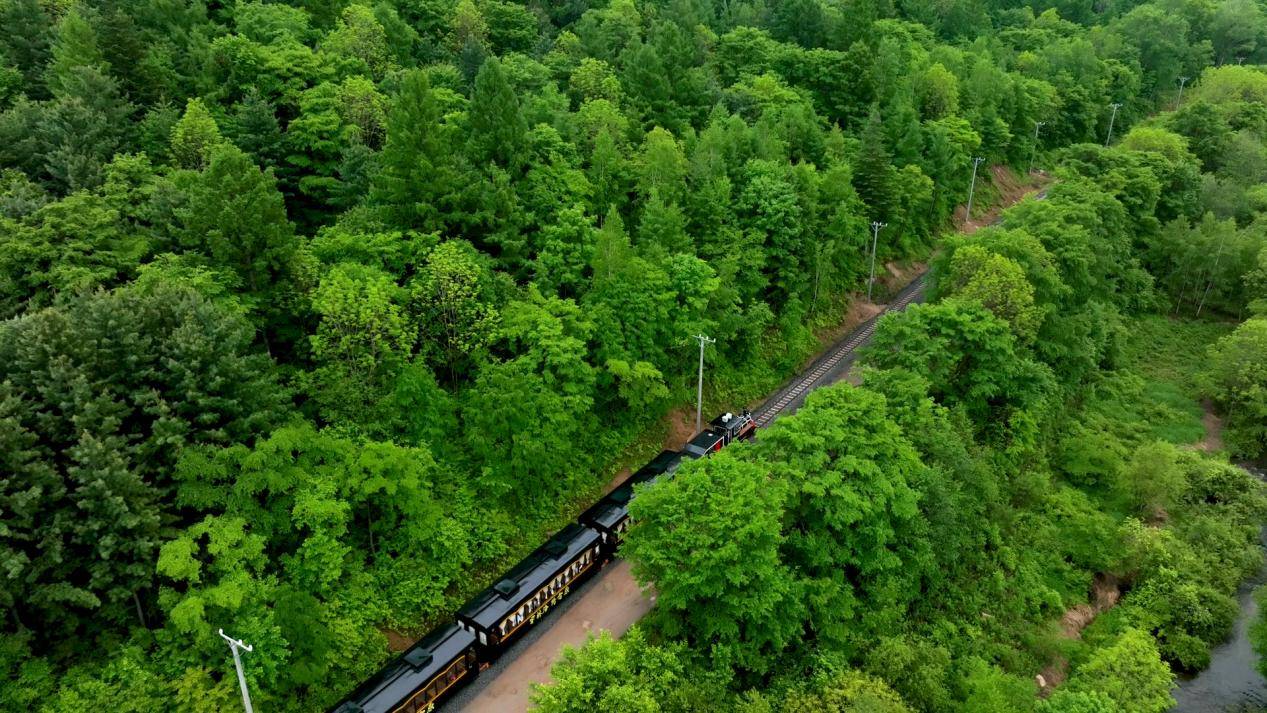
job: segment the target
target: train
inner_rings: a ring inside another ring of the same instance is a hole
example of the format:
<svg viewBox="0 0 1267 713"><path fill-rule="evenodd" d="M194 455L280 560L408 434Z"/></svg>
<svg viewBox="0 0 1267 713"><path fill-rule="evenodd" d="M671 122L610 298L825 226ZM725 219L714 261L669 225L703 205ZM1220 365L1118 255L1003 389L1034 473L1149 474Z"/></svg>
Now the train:
<svg viewBox="0 0 1267 713"><path fill-rule="evenodd" d="M330 709L328 713L429 713L474 679L563 600L613 559L630 525L628 507L636 486L672 476L684 461L707 457L732 443L754 439L757 425L751 412L725 413L714 419L680 451L664 450L623 482L455 612L454 619L424 636Z"/></svg>

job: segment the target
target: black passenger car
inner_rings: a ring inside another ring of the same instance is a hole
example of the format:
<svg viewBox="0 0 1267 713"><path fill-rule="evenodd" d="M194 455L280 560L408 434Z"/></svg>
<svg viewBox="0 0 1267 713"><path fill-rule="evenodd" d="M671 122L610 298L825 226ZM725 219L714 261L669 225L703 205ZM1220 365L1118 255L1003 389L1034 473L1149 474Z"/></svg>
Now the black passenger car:
<svg viewBox="0 0 1267 713"><path fill-rule="evenodd" d="M477 637L456 624L448 624L424 637L359 687L341 703L332 709L330 713L411 713L432 710L436 704L476 677L479 671L475 646Z"/></svg>
<svg viewBox="0 0 1267 713"><path fill-rule="evenodd" d="M628 527L628 506L636 485L672 475L684 460L706 456L737 440L752 440L757 426L752 416L746 411L738 415L729 413L719 416L681 452L664 451L610 493L514 567L504 577L472 599L457 613L457 622L429 634L355 690L329 713L414 713L433 710L453 692L476 677L481 669L497 659L515 639L545 616L550 609L601 568L615 554Z"/></svg>
<svg viewBox="0 0 1267 713"><path fill-rule="evenodd" d="M459 623L476 637L480 648L495 657L515 639L534 624L579 584L594 573L604 563L601 537L598 532L577 524L570 524L509 571L503 578L482 592L460 609L457 616Z"/></svg>
<svg viewBox="0 0 1267 713"><path fill-rule="evenodd" d="M679 452L665 450L654 459L634 473L610 493L579 516L578 523L600 532L602 538L605 557L609 559L614 555L629 523L628 503L632 499L634 486L643 483L652 482L663 474L675 472L681 462L682 456Z"/></svg>

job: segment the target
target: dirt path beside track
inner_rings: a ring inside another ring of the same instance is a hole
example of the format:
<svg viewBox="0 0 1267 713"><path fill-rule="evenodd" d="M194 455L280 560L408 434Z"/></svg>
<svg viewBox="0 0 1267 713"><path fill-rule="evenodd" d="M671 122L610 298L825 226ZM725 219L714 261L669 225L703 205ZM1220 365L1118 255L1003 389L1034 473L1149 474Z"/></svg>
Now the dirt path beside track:
<svg viewBox="0 0 1267 713"><path fill-rule="evenodd" d="M570 603L566 610L557 612L551 625L533 630L533 635L517 644L465 692L453 701L451 709L480 713L520 713L528 708L532 683L549 681L551 668L565 645L578 647L586 642L588 636L606 630L619 637L650 610L655 598L643 592L631 574L629 562L617 559L605 568L575 596L569 599Z"/></svg>

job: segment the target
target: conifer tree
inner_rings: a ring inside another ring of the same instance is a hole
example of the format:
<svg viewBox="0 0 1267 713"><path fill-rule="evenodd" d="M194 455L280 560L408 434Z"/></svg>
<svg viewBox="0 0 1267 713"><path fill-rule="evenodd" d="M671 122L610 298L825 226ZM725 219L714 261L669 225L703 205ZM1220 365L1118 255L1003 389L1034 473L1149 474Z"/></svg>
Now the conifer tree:
<svg viewBox="0 0 1267 713"><path fill-rule="evenodd" d="M386 218L395 226L429 232L441 229L445 225L446 195L456 187L456 176L452 166L445 128L440 124L440 110L425 72L415 69L404 76L399 94L388 118L387 140L380 159L381 169L371 193L371 201L383 207Z"/></svg>
<svg viewBox="0 0 1267 713"><path fill-rule="evenodd" d="M895 93L886 113L887 118L884 123L893 152L893 159L898 167L920 162L924 142L918 113L914 105L913 93L908 86Z"/></svg>
<svg viewBox="0 0 1267 713"><path fill-rule="evenodd" d="M625 200L624 175L625 161L609 132L604 127L596 137L586 173L592 188L590 205L594 213L600 216L605 215L609 209L621 207Z"/></svg>
<svg viewBox="0 0 1267 713"><path fill-rule="evenodd" d="M196 170L204 169L209 160L211 150L222 141L218 125L200 99L194 98L188 101L185 112L174 128L171 139L171 149L172 155L181 167Z"/></svg>
<svg viewBox="0 0 1267 713"><path fill-rule="evenodd" d="M56 38L52 47L52 58L47 71L47 84L54 94L65 91L69 76L76 67L92 67L104 73L110 68L100 47L97 33L83 11L79 6L73 6L62 19L58 25Z"/></svg>
<svg viewBox="0 0 1267 713"><path fill-rule="evenodd" d="M219 264L236 272L251 306L261 310L274 310L279 306L267 297L274 287L288 275L297 246L292 224L288 221L282 194L277 190L276 181L271 171L262 171L237 147L225 144L213 149L207 168L192 187L189 204L178 213L184 228L183 238L186 245L202 252Z"/></svg>
<svg viewBox="0 0 1267 713"><path fill-rule="evenodd" d="M25 81L23 89L29 98L42 99L47 96L43 74L51 52L52 34L50 30L51 22L38 0L13 0L0 4L0 26L6 29L0 33L0 47L9 61L13 62Z"/></svg>
<svg viewBox="0 0 1267 713"><path fill-rule="evenodd" d="M639 228L639 249L644 252L656 252L664 254L683 253L691 252L690 240L685 231L685 218L677 204L667 202L661 199L657 192L653 191L644 209Z"/></svg>
<svg viewBox="0 0 1267 713"><path fill-rule="evenodd" d="M277 167L281 159L283 137L274 106L253 87L240 102L236 104L225 128L225 132L232 140L235 145L252 155L255 163L263 168Z"/></svg>
<svg viewBox="0 0 1267 713"><path fill-rule="evenodd" d="M516 169L524 162L523 149L527 127L520 109L518 98L509 83L499 61L495 58L488 58L480 69L475 82L469 110L470 122L470 155L472 162L478 166L492 162L503 168Z"/></svg>
<svg viewBox="0 0 1267 713"><path fill-rule="evenodd" d="M893 215L895 207L895 179L891 156L886 146L886 139L878 110L873 108L862 135L853 175L853 184L859 195L866 204L872 220L888 221Z"/></svg>

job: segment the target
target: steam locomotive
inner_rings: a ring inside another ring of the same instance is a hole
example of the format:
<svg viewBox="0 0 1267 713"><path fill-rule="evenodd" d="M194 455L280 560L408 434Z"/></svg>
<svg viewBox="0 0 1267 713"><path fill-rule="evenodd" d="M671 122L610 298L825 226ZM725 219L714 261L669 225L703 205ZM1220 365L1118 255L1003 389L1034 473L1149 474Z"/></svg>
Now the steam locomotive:
<svg viewBox="0 0 1267 713"><path fill-rule="evenodd" d="M672 476L684 460L703 458L738 440L752 440L757 427L753 416L746 411L739 414L726 413L717 417L679 452L665 450L548 540L466 604L456 613L455 620L426 635L335 706L329 713L427 713L471 681L514 642L545 617L552 608L613 559L629 525L628 504L634 495L634 486Z"/></svg>

